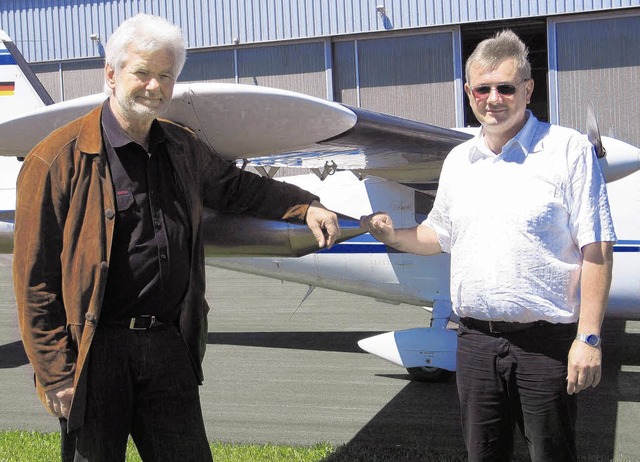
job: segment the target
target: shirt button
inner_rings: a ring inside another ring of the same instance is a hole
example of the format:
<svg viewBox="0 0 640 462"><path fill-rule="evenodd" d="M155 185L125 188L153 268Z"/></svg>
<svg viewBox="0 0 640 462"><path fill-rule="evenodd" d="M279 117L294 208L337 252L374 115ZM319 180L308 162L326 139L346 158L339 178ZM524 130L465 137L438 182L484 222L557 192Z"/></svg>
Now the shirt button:
<svg viewBox="0 0 640 462"><path fill-rule="evenodd" d="M115 215L115 211L112 209L110 208L105 211L105 217L110 220L114 218Z"/></svg>
<svg viewBox="0 0 640 462"><path fill-rule="evenodd" d="M160 222L155 222L154 225L156 230L160 230L161 228L162 227Z"/></svg>
<svg viewBox="0 0 640 462"><path fill-rule="evenodd" d="M167 260L167 256L164 254L163 254L159 257L163 260Z"/></svg>

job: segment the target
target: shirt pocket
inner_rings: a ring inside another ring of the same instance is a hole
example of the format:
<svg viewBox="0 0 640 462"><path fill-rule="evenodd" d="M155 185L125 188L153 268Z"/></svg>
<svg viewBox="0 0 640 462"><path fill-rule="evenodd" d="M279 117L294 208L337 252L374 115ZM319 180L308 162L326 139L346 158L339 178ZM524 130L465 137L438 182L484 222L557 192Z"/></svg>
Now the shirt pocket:
<svg viewBox="0 0 640 462"><path fill-rule="evenodd" d="M134 197L132 192L129 188L124 190L116 191L116 198L117 208L118 212L126 212L134 203Z"/></svg>

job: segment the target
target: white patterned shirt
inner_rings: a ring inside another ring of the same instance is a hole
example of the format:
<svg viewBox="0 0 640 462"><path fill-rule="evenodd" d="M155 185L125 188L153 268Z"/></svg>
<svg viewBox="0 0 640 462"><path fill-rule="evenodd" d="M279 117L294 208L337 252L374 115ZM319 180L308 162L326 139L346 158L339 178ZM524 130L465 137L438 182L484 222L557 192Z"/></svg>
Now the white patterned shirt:
<svg viewBox="0 0 640 462"><path fill-rule="evenodd" d="M435 229L442 250L451 254L451 297L454 311L458 316L487 320L522 322L541 320L565 323L577 321L579 313L579 294L582 257L581 248L590 243L616 240L608 203L605 183L592 146L583 135L573 130L540 122L527 110L528 120L519 133L506 144L498 156L486 147L482 133L453 149L444 162L434 207L423 224Z"/></svg>

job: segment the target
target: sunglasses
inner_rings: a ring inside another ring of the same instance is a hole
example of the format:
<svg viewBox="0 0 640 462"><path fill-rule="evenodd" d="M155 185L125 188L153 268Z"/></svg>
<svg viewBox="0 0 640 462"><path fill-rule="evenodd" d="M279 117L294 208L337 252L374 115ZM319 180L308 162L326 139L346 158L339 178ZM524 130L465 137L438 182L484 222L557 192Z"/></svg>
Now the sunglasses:
<svg viewBox="0 0 640 462"><path fill-rule="evenodd" d="M517 90L517 86L526 81L524 80L518 84L501 84L493 86L487 85L481 85L471 88L472 93L476 99L482 99L486 98L490 94L492 89L495 88L498 93L504 96L511 96L515 94Z"/></svg>

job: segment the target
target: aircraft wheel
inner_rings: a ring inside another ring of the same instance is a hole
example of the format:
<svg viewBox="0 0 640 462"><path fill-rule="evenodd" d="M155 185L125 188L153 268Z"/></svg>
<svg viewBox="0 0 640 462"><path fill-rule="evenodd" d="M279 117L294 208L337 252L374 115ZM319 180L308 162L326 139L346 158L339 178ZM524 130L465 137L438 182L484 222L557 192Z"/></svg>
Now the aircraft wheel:
<svg viewBox="0 0 640 462"><path fill-rule="evenodd" d="M407 368L407 370L413 380L423 382L444 382L448 380L454 373L445 369L430 367L425 367L417 367Z"/></svg>

